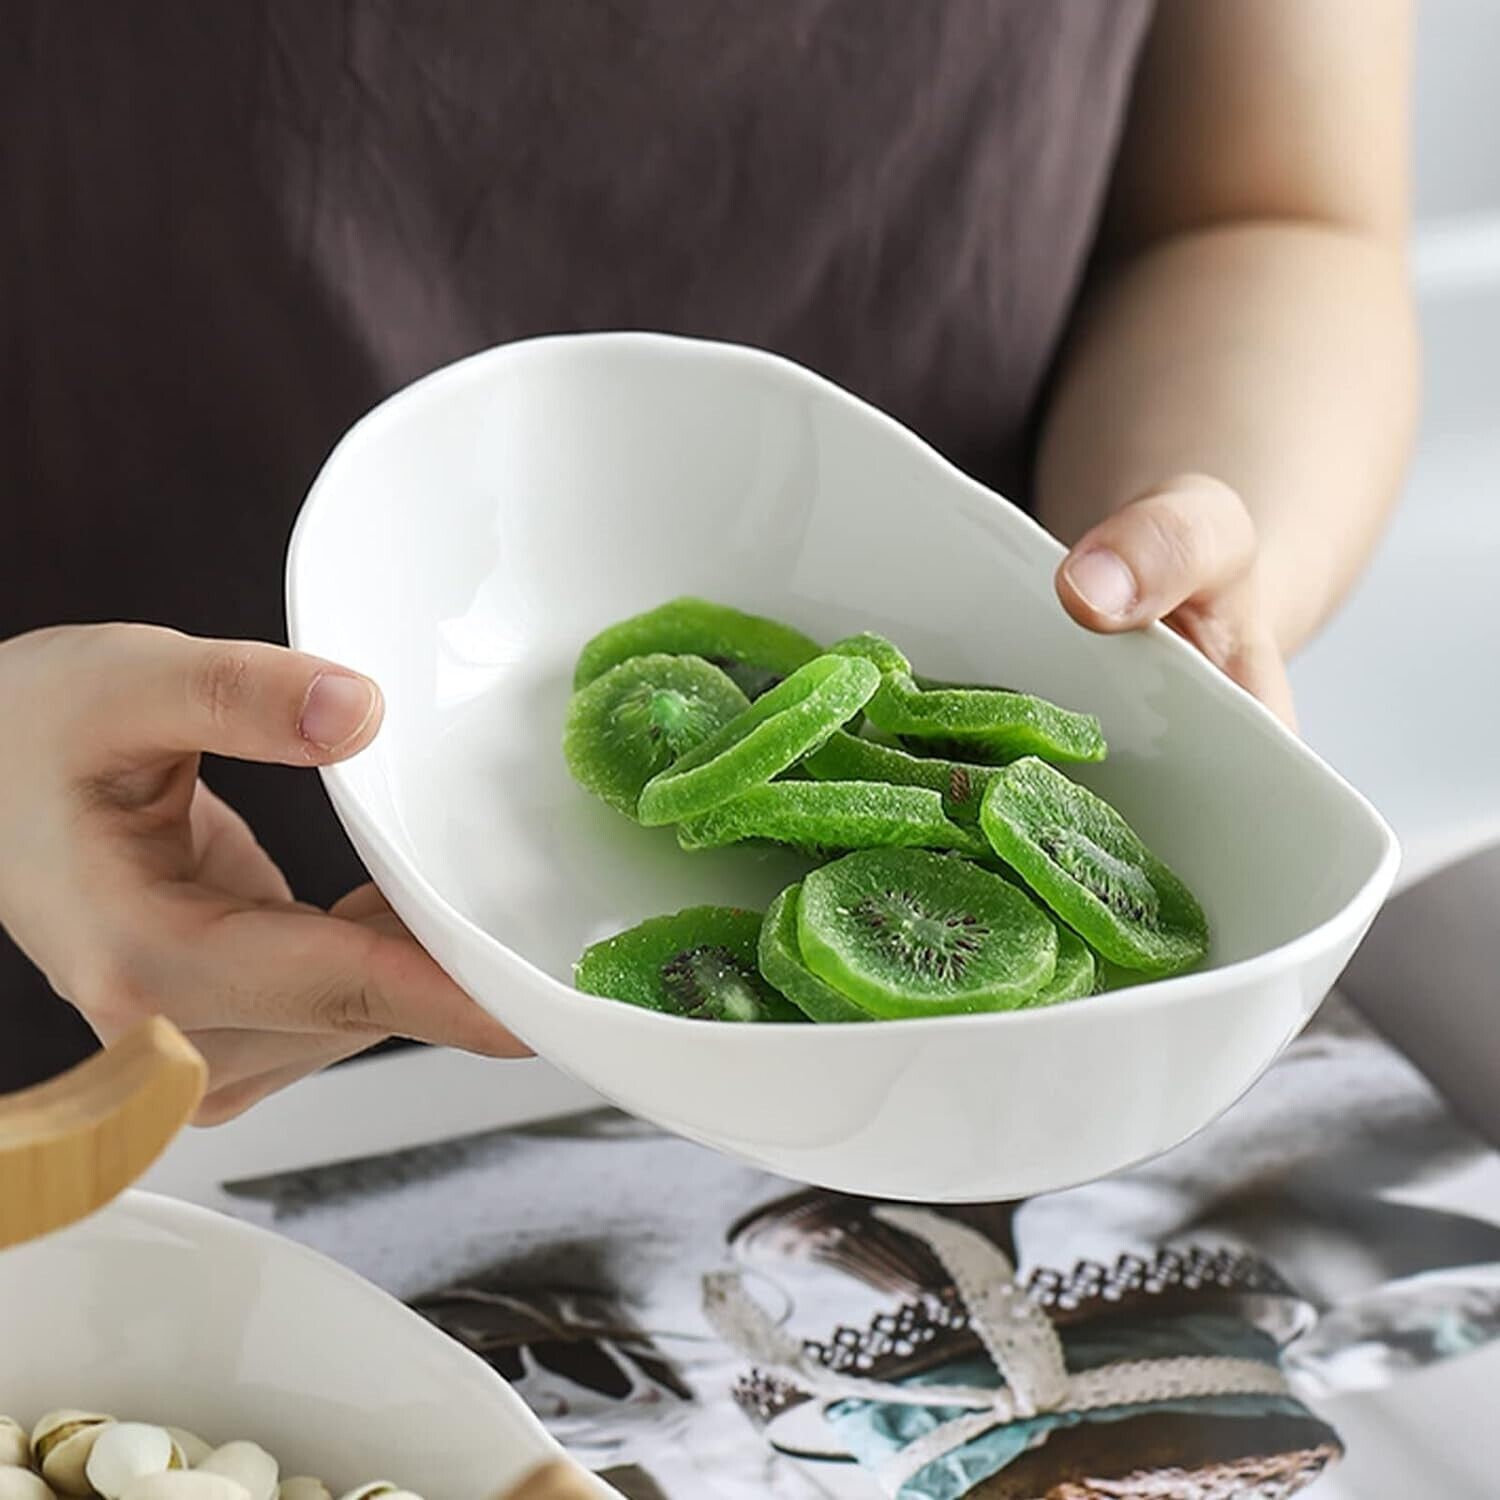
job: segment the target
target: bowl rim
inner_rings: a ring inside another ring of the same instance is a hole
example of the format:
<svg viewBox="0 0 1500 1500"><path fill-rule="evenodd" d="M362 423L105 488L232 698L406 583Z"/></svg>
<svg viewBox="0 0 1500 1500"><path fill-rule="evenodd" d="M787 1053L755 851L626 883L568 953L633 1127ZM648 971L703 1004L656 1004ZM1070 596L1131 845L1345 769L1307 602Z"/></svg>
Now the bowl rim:
<svg viewBox="0 0 1500 1500"><path fill-rule="evenodd" d="M347 1289L388 1322L395 1322L453 1368L443 1379L462 1383L479 1400L489 1400L503 1406L532 1436L536 1463L565 1456L563 1448L509 1384L478 1355L430 1323L401 1300L351 1268L321 1252L264 1227L240 1219L216 1209L147 1190L131 1187L88 1217L31 1243L42 1248L67 1238L75 1245L114 1221L133 1215L151 1227L186 1236L211 1256L224 1240L257 1245L263 1255L300 1263ZM4 1282L4 1259L0 1256L0 1285ZM601 1496L616 1492L601 1488Z"/></svg>
<svg viewBox="0 0 1500 1500"><path fill-rule="evenodd" d="M437 368L389 394L355 421L327 454L302 503L288 542L284 575L288 638L293 649L305 649L300 583L323 496L339 458L418 400L431 400L447 388L480 380L494 367L550 347L594 346L645 351L658 356L740 362L853 412L895 441L917 449L970 501L980 500L1038 548L1060 561L1067 551L1030 513L968 475L905 424L794 359L755 346L695 336L623 329L545 334L489 346ZM1284 752L1311 769L1363 819L1380 844L1378 859L1352 896L1328 918L1285 942L1233 962L1131 985L1049 1007L901 1019L901 1034L918 1039L939 1025L945 1034L976 1027L1074 1024L1069 1018L1089 1016L1102 1002L1122 1014L1136 1014L1201 998L1229 983L1247 986L1294 968L1335 942L1339 933L1372 920L1394 883L1402 856L1394 829L1366 797L1251 694L1211 664L1181 636L1157 622L1141 632L1186 662L1205 692L1215 695L1225 710L1272 736ZM615 1015L628 1010L640 1026L691 1027L695 1033L723 1031L690 1020L589 995L554 977L453 906L400 847L386 837L351 780L348 761L318 768L338 817L379 849L407 885L480 946L519 966L529 982L541 984L555 1001ZM759 1036L833 1037L892 1023L873 1019L830 1028L791 1022L761 1023L750 1029Z"/></svg>

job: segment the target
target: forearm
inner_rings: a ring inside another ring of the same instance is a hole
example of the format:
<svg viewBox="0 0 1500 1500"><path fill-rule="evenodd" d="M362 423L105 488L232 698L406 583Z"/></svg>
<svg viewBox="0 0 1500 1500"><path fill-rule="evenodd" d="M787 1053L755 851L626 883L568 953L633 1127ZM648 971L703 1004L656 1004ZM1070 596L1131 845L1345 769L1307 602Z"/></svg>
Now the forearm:
<svg viewBox="0 0 1500 1500"><path fill-rule="evenodd" d="M1179 234L1138 252L1104 279L1085 304L1063 363L1042 436L1037 473L1038 514L1059 537L1070 544L1098 520L1176 474L1196 471L1222 479L1241 495L1257 526L1265 604L1275 638L1286 653L1296 649L1336 607L1366 561L1399 489L1414 426L1417 382L1416 341L1404 257L1389 240L1311 223L1254 221Z"/></svg>

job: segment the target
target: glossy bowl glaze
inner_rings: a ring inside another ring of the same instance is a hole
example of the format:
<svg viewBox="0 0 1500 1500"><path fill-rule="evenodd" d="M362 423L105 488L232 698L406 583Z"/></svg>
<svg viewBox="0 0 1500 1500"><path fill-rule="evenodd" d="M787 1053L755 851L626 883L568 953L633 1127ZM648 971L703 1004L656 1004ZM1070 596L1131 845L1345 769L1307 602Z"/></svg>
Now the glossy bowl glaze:
<svg viewBox="0 0 1500 1500"><path fill-rule="evenodd" d="M432 1500L497 1500L559 1450L515 1392L477 1357L354 1273L301 1246L220 1215L154 1195L132 1191L93 1217L57 1234L0 1254L0 1412L29 1425L51 1408L73 1406L188 1428L214 1444L244 1437L260 1442L282 1462L284 1475L312 1473L340 1491L382 1477ZM618 1492L594 1480L600 1500Z"/></svg>
<svg viewBox="0 0 1500 1500"><path fill-rule="evenodd" d="M372 673L388 695L387 724L372 749L325 774L332 801L372 874L407 924L462 986L553 1063L637 1115L797 1180L894 1199L979 1200L1037 1193L1108 1173L1174 1145L1232 1104L1307 1020L1357 945L1389 888L1399 858L1392 833L1371 807L1268 714L1166 630L1102 640L1073 625L1052 592L1061 547L1021 511L964 476L901 426L801 367L750 349L650 335L602 334L551 338L499 347L432 375L384 403L343 438L310 491L288 556L292 643ZM825 639L865 627L889 633L929 676L1004 682L1101 715L1112 755L1081 777L1110 797L1204 900L1216 937L1205 971L1038 1012L822 1028L717 1026L666 1017L573 992L569 968L584 945L646 916L709 900L762 905L801 869L792 859L738 849L686 856L669 830L640 830L571 784L559 748L572 662L582 642L602 625L686 591L774 615Z"/></svg>

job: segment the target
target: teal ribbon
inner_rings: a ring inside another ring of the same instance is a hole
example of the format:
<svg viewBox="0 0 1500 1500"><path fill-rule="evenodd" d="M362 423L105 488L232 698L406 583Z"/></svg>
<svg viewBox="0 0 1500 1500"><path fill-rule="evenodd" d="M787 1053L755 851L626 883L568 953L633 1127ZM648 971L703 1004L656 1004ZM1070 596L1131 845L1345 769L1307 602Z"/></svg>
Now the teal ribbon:
<svg viewBox="0 0 1500 1500"><path fill-rule="evenodd" d="M1288 1395L1226 1395L1100 1408L1086 1412L1048 1412L993 1428L960 1448L927 1465L902 1486L896 1500L958 1500L1056 1431L1083 1423L1116 1422L1154 1411L1251 1419L1266 1416L1308 1416L1305 1406ZM1059 1331L1071 1373L1122 1361L1190 1356L1215 1356L1259 1360L1274 1368L1279 1364L1277 1344L1270 1337L1230 1316L1190 1315L1172 1317L1108 1320ZM967 1414L963 1408L925 1408L879 1401L839 1400L824 1415L861 1465L878 1471L898 1453L934 1429ZM1003 1383L991 1360L978 1355L946 1363L902 1383L912 1386L964 1385L997 1388Z"/></svg>

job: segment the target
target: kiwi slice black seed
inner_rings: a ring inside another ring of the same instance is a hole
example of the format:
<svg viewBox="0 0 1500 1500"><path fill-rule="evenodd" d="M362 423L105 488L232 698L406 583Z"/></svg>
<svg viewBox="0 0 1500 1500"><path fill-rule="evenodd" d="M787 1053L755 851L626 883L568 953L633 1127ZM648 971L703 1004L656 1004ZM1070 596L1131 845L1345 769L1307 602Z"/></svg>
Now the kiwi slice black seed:
<svg viewBox="0 0 1500 1500"><path fill-rule="evenodd" d="M798 905L798 944L806 965L829 985L878 1017L905 1017L1014 1008L1027 1002L1052 980L1058 955L1057 927L1028 894L998 876L964 860L915 849L880 849L855 852L807 874Z"/></svg>
<svg viewBox="0 0 1500 1500"><path fill-rule="evenodd" d="M1147 848L1121 815L1104 800L1037 758L1027 757L1003 769L993 782L981 810L981 826L992 845L1049 907L1111 963L1159 978L1191 968L1207 955L1209 930L1202 910L1185 883Z"/></svg>
<svg viewBox="0 0 1500 1500"><path fill-rule="evenodd" d="M759 939L758 962L764 978L812 1020L823 1023L840 1023L872 1020L871 1015L813 973L802 959L798 936L798 906L801 890L800 882L781 892L773 901L766 914Z"/></svg>
<svg viewBox="0 0 1500 1500"><path fill-rule="evenodd" d="M684 596L606 628L584 645L575 669L574 686L579 689L622 661L648 654L689 654L703 657L727 673L752 700L819 654L820 646L805 634L777 621L696 597Z"/></svg>
<svg viewBox="0 0 1500 1500"><path fill-rule="evenodd" d="M1029 754L1060 762L1093 762L1105 759L1106 745L1097 717L1068 710L1033 695L986 689L921 689L910 676L886 675L864 711L871 722L909 747L943 755L1000 764Z"/></svg>
<svg viewBox="0 0 1500 1500"><path fill-rule="evenodd" d="M977 823L983 796L997 769L993 766L914 755L897 747L882 744L840 729L802 761L802 768L815 779L829 781L883 781L898 785L921 786L939 793L948 817L970 824Z"/></svg>
<svg viewBox="0 0 1500 1500"><path fill-rule="evenodd" d="M767 983L758 966L758 945L763 919L759 913L734 908L702 906L651 919L587 948L575 966L575 984L578 990L679 1017L735 1022L804 1021L804 1014Z"/></svg>
<svg viewBox="0 0 1500 1500"><path fill-rule="evenodd" d="M641 791L646 783L688 751L695 748L750 707L746 696L724 673L699 657L659 655L636 657L613 668L574 694L568 706L563 739L564 756L575 780L614 807L634 818Z"/></svg>

